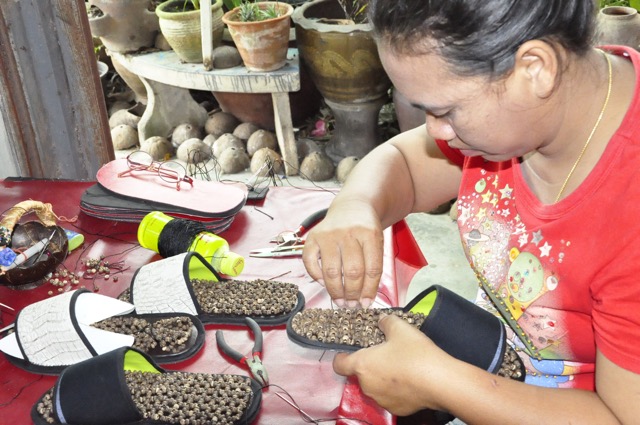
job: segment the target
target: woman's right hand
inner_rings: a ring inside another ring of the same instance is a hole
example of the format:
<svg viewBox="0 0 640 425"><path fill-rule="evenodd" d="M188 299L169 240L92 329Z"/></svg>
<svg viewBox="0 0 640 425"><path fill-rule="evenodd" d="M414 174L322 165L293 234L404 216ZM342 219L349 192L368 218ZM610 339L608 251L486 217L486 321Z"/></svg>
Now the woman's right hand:
<svg viewBox="0 0 640 425"><path fill-rule="evenodd" d="M304 264L311 277L324 285L334 302L341 307L368 307L375 299L382 272L383 252L383 234L381 222L374 208L366 202L342 199L331 206L324 220L315 226L307 236L302 257Z"/></svg>

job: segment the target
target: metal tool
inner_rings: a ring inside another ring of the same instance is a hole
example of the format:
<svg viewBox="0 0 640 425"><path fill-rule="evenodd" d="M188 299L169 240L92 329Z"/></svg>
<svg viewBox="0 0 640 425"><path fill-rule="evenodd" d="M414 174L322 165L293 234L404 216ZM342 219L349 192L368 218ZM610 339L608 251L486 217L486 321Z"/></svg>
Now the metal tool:
<svg viewBox="0 0 640 425"><path fill-rule="evenodd" d="M312 227L325 217L328 209L325 208L315 212L303 220L299 227L294 231L285 231L278 234L269 241L276 244L276 246L268 248L252 250L249 255L253 257L280 257L297 256L301 255L304 247L304 241L301 237Z"/></svg>
<svg viewBox="0 0 640 425"><path fill-rule="evenodd" d="M248 367L251 375L263 387L268 385L268 375L261 358L262 354L262 345L263 341L262 332L258 324L252 319L248 317L245 317L245 321L250 329L254 336L254 345L252 351L251 357L245 356L231 348L225 341L222 330L216 330L216 340L218 345L222 351L233 359Z"/></svg>

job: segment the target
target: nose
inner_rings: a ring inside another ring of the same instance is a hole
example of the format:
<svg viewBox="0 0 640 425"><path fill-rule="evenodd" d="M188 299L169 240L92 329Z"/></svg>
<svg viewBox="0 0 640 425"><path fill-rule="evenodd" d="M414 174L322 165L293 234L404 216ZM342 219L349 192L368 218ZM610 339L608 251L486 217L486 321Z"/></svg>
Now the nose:
<svg viewBox="0 0 640 425"><path fill-rule="evenodd" d="M426 127L428 132L433 138L443 140L451 140L455 138L456 134L453 128L446 119L435 117L429 114L426 114Z"/></svg>

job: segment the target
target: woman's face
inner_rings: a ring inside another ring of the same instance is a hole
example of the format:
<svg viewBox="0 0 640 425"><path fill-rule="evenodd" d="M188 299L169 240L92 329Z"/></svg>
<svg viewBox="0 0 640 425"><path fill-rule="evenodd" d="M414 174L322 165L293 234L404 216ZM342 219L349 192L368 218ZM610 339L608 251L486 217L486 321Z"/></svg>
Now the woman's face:
<svg viewBox="0 0 640 425"><path fill-rule="evenodd" d="M505 80L490 82L486 77L460 77L450 72L442 59L436 54L413 56L398 56L383 45L378 48L382 63L394 85L412 104L426 113L427 130L432 137L447 141L450 147L461 150L466 156L481 156L490 161L502 161L521 156L538 148L547 142L544 125L548 108L544 108L544 102L528 93L526 82L520 80L513 74Z"/></svg>

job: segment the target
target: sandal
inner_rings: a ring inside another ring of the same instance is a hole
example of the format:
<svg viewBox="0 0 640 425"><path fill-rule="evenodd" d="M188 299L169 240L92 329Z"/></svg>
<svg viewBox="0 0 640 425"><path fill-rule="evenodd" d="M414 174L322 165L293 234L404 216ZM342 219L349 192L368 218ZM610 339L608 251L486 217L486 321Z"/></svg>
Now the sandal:
<svg viewBox="0 0 640 425"><path fill-rule="evenodd" d="M120 295L119 299L130 302L134 305L137 314L182 312L194 315L204 324L222 324L245 325L245 317L250 317L261 326L274 326L285 324L292 315L302 310L305 303L304 297L295 284L265 280L244 281L235 279L231 280L223 280L210 264L198 252L187 252L150 263L137 270L132 279L130 288Z"/></svg>
<svg viewBox="0 0 640 425"><path fill-rule="evenodd" d="M302 346L310 348L344 351L353 351L382 343L385 336L378 327L379 314L394 314L418 328L442 349L454 357L482 368L492 373L521 381L525 379L525 370L521 359L506 340L506 329L499 318L453 292L439 285L434 285L419 294L405 308L373 309L309 309L296 313L287 324L287 336L294 342Z"/></svg>
<svg viewBox="0 0 640 425"><path fill-rule="evenodd" d="M144 351L159 364L178 362L192 357L203 347L205 339L204 325L195 317L184 313L138 315L130 314L134 306L116 299L91 292L85 289L79 289L49 298L27 306L18 314L14 326L14 332L0 340L0 347L9 362L18 367L33 373L53 375L58 374L68 366L120 347L132 346Z"/></svg>
<svg viewBox="0 0 640 425"><path fill-rule="evenodd" d="M64 424L105 425L168 425L189 423L250 424L260 411L262 396L260 384L248 377L239 375L220 375L167 371L154 364L151 358L139 350L123 347L71 366L63 371L52 389L46 392L31 408L31 417L35 425Z"/></svg>

